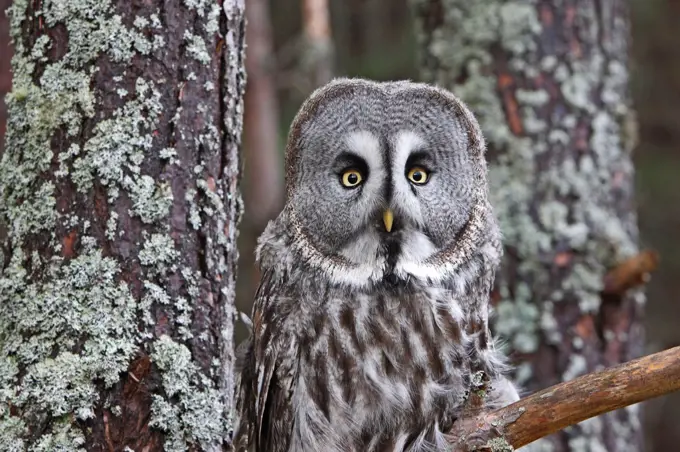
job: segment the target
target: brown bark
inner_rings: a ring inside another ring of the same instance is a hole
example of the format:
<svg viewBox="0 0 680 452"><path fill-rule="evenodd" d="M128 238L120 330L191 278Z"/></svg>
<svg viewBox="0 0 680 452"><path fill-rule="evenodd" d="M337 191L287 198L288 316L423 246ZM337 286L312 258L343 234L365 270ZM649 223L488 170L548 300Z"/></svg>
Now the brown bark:
<svg viewBox="0 0 680 452"><path fill-rule="evenodd" d="M4 450L14 447L66 450L84 449L96 451L220 450L228 444L233 390L232 374L236 230L241 209L238 188L242 101L245 79L243 68L244 26L243 2L235 0L212 2L106 1L91 3L15 1L10 15L17 59L13 61L14 83L10 96L6 148L0 163L0 221L10 225L0 251L0 428Z"/></svg>
<svg viewBox="0 0 680 452"><path fill-rule="evenodd" d="M478 118L487 140L491 197L504 235L505 256L492 297L495 307L494 330L509 343L508 350L518 368L516 376L523 388L533 391L641 356L642 347L641 319L645 298L639 289L610 293L606 280L608 273L638 253L631 152L635 144L635 122L628 89L628 53L629 33L627 4L624 0L568 1L537 0L528 2L414 0L420 32L423 78L448 88L468 104ZM553 451L579 450L580 445L612 451L635 451L643 446L637 407L630 407L570 428L548 439Z"/></svg>
<svg viewBox="0 0 680 452"><path fill-rule="evenodd" d="M483 413L456 423L450 433L454 451L466 452L477 450L505 450L489 447L493 444L518 448L572 425L598 415L680 390L680 346L641 358L599 372L595 372L542 390L511 405L492 412Z"/></svg>

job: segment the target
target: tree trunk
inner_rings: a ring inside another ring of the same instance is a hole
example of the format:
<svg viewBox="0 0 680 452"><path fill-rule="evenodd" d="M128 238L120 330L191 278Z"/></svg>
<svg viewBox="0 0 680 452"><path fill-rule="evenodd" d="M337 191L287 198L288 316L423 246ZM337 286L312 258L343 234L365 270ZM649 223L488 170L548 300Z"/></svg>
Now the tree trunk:
<svg viewBox="0 0 680 452"><path fill-rule="evenodd" d="M247 23L246 32L247 49L245 62L248 79L245 96L244 129L244 165L243 194L246 207L239 238L240 259L238 263L239 275L237 290L237 308L244 312L250 312L259 280L258 270L255 261L255 251L257 240L269 221L279 213L283 203L283 154L279 145L279 107L275 82L277 69L273 47L269 4L268 0L248 0L246 12ZM240 332L237 323L236 341L250 334L244 326Z"/></svg>
<svg viewBox="0 0 680 452"><path fill-rule="evenodd" d="M518 1L412 0L417 10L424 79L451 89L476 112L488 141L492 199L504 233L505 257L492 297L496 312L495 331L508 341L515 362L520 363L516 377L527 390L535 390L640 356L642 341L640 318L645 298L640 291L607 293L604 280L609 270L637 253L637 229L633 198L633 166L631 160L635 128L628 90L627 56L629 37L628 13L625 0ZM643 448L637 405L583 423L551 437L552 451L577 450L633 451Z"/></svg>
<svg viewBox="0 0 680 452"><path fill-rule="evenodd" d="M331 33L328 0L303 0L303 30L305 41L305 47L302 64L304 72L308 74L311 80L313 90L329 82L333 76L334 47Z"/></svg>
<svg viewBox="0 0 680 452"><path fill-rule="evenodd" d="M0 157L2 156L4 145L4 137L6 126L6 121L7 113L4 100L5 96L11 89L11 82L10 63L12 51L9 38L9 22L5 14L0 14ZM0 0L0 12L4 12L11 4L11 0Z"/></svg>
<svg viewBox="0 0 680 452"><path fill-rule="evenodd" d="M275 82L276 65L273 53L269 6L267 0L249 0L246 12L248 23L246 32L247 36L246 67L248 75L248 81L245 98L246 107L244 129L247 184L244 193L245 201L248 206L246 216L259 230L263 230L269 220L277 215L283 201L282 153L279 146L279 110Z"/></svg>
<svg viewBox="0 0 680 452"><path fill-rule="evenodd" d="M0 450L178 451L183 450L220 450L228 443L232 402L232 340L237 224L241 209L238 191L240 134L242 125L244 10L243 0L164 2L157 0L78 2L14 0L10 13L10 28L15 47L12 91L8 97L8 122L5 151L0 164L0 221L8 225L0 256Z"/></svg>
<svg viewBox="0 0 680 452"><path fill-rule="evenodd" d="M10 63L12 52L9 33L9 21L6 14L1 13L7 10L11 4L11 0L0 0L0 160L4 150L4 138L6 129L7 115L7 110L5 102L5 96L11 89L11 80ZM7 228L0 215L0 244L6 239ZM2 247L0 246L0 269L2 264ZM0 297L0 304L2 299Z"/></svg>

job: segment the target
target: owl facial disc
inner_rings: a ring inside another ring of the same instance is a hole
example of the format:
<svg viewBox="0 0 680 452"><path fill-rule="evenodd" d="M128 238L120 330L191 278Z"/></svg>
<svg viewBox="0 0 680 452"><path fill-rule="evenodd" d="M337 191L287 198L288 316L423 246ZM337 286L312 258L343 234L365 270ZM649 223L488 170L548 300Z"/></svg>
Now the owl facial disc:
<svg viewBox="0 0 680 452"><path fill-rule="evenodd" d="M438 280L445 277L480 247L479 235L497 227L490 216L487 198L487 180L483 138L473 114L453 95L435 87L407 82L371 82L359 80L339 79L316 91L302 106L292 125L286 151L286 204L282 221L293 233L294 240L307 265L321 270L335 281L357 287L365 287L382 282L385 278Z"/></svg>

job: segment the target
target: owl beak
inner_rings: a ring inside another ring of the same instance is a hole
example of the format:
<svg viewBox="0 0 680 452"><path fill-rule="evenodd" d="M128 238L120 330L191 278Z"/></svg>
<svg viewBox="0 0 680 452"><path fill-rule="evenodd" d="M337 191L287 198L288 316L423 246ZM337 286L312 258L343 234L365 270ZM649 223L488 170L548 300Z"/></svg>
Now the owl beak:
<svg viewBox="0 0 680 452"><path fill-rule="evenodd" d="M394 216L393 218L393 213L391 209L386 209L383 213L383 222L385 226L385 228L387 232L391 232L393 224Z"/></svg>

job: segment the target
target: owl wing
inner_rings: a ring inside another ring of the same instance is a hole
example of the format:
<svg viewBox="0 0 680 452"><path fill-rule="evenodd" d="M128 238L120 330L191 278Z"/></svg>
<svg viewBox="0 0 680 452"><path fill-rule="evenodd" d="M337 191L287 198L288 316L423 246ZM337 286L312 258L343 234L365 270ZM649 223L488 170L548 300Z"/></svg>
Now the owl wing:
<svg viewBox="0 0 680 452"><path fill-rule="evenodd" d="M294 422L292 400L293 390L297 377L297 357L291 336L282 325L285 318L281 310L280 297L273 293L267 275L263 273L253 309L253 331L248 343L243 345L242 356L241 372L238 378L239 391L237 398L237 411L240 416L235 442L237 450L254 446L257 452L284 452L288 450Z"/></svg>

